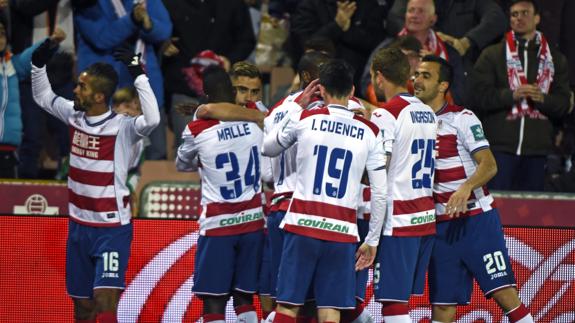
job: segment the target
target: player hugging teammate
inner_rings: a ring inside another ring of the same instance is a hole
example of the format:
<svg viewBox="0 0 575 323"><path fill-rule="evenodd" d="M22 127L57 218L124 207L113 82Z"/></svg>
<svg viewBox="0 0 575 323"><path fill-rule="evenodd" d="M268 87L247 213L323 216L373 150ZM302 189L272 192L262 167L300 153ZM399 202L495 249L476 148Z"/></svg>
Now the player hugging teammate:
<svg viewBox="0 0 575 323"><path fill-rule="evenodd" d="M353 96L353 71L346 63L315 52L305 54L298 68L303 89L287 97L272 108L263 121L263 133L258 126L264 116L234 100L233 86L224 70L207 70L204 88L210 104L199 107L195 119L183 130L183 143L178 150L177 166L180 171L199 171L202 179L202 212L192 291L204 301L203 322L224 322L226 301L232 296L239 322L258 322L253 305L253 294L262 291L274 300L275 310L262 318L269 322L374 322L363 308L368 269L374 264L374 299L382 304L382 315L385 322L410 322L408 302L410 295L423 293L426 272L429 265L433 322L452 322L455 318L455 305L469 303L473 277L477 279L486 296L493 297L506 312L511 322L533 322L529 312L519 300L498 217L490 195L483 187L497 171L479 121L469 110L445 104L444 98L451 81L448 62L432 57L425 58L415 74L415 96L407 93L406 83L410 76L408 60L399 49L382 49L375 55L370 71L376 95L386 104L371 113L370 120L364 119L364 108ZM268 217L263 217L262 180L274 185ZM451 281L457 275L468 277L463 283ZM261 257L267 258L268 266L260 266ZM485 266L489 256L495 265ZM500 274L488 276L493 269Z"/></svg>

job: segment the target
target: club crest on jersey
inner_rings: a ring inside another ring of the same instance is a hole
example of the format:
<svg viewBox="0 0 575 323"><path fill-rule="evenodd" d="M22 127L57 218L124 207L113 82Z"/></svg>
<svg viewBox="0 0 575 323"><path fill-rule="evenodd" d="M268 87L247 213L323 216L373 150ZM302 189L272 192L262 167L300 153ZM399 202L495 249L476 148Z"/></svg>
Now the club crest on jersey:
<svg viewBox="0 0 575 323"><path fill-rule="evenodd" d="M470 127L471 130L475 140L476 141L484 140L485 138L485 136L482 127L481 129L481 125L475 125Z"/></svg>

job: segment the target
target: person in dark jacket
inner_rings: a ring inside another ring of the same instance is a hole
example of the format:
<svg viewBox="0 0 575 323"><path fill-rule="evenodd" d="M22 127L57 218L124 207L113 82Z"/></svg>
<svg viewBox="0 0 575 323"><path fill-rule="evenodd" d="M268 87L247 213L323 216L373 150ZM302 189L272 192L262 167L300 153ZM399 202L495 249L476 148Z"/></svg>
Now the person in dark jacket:
<svg viewBox="0 0 575 323"><path fill-rule="evenodd" d="M161 0L136 1L132 0L98 0L94 5L75 10L74 17L75 27L78 41L77 45L78 71L83 71L94 62L105 62L111 64L119 75L119 87L130 86L134 82L126 67L114 59L113 52L123 46L131 46L136 53L140 53L155 96L161 109L164 103L164 83L158 59L156 55L155 46L159 46L172 35L172 25L168 13ZM149 136L151 143L147 148L146 157L154 160L167 158L165 144L166 140L165 125L162 120L160 124Z"/></svg>
<svg viewBox="0 0 575 323"><path fill-rule="evenodd" d="M544 186L545 164L546 156L552 149L553 122L562 119L569 110L569 88L566 59L556 48L547 42L544 35L536 29L540 19L538 8L534 0L514 0L509 8L511 29L501 43L488 47L481 55L476 63L468 85L468 104L482 117L485 133L491 144L500 171L490 183L491 189L542 191ZM484 135L478 133L479 138Z"/></svg>
<svg viewBox="0 0 575 323"><path fill-rule="evenodd" d="M348 62L355 70L354 85L359 89L362 71L372 50L386 37L383 22L387 12L387 6L380 5L378 1L368 0L347 1L325 0L302 0L292 18L291 32L296 42L303 48L303 44L310 38L319 37L324 37L332 40L336 47L336 56Z"/></svg>
<svg viewBox="0 0 575 323"><path fill-rule="evenodd" d="M455 48L463 58L464 67L466 71L470 71L474 63L483 49L497 41L506 30L507 26L504 12L498 4L493 0L434 0L435 4L437 16L437 20L435 28L442 39ZM388 28L389 32L399 32L404 25L404 20L406 8L409 0L395 0L388 17Z"/></svg>
<svg viewBox="0 0 575 323"><path fill-rule="evenodd" d="M174 107L184 102L197 100L201 93L197 93L188 86L182 69L186 68L191 66L191 60L202 51L209 50L215 52L228 68L232 64L246 59L255 47L256 41L251 25L251 20L249 10L243 0L189 0L185 1L177 0L163 0L173 23L173 32L171 41L164 46L163 55L163 70L166 88L166 99L171 108L169 112L172 129L175 135L175 147L178 147L181 141L180 135L191 118L178 113Z"/></svg>
<svg viewBox="0 0 575 323"><path fill-rule="evenodd" d="M17 177L17 167L18 161L16 155L16 150L20 146L22 139L22 123L19 86L18 82L30 76L31 70L31 58L33 52L41 43L34 44L20 53L13 55L10 50L5 28L3 22L0 22L0 65L2 65L0 72L0 80L3 85L0 89L0 178L13 178ZM51 37L55 45L62 41L67 36L60 30L58 29Z"/></svg>

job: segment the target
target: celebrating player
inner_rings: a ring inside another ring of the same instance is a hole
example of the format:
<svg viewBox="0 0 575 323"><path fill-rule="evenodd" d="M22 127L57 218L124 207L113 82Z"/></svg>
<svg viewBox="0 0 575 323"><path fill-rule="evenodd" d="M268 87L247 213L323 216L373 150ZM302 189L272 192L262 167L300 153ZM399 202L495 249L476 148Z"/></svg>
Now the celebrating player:
<svg viewBox="0 0 575 323"><path fill-rule="evenodd" d="M431 108L407 93L406 84L409 77L409 63L407 57L397 48L381 49L375 54L370 71L378 101L387 101L382 109L373 110L371 120L382 130L386 152L391 154L388 167L389 176L387 213L383 231L383 237L379 247L374 273L374 294L377 301L382 303L382 314L386 322L410 322L407 303L411 294L423 294L425 274L431 252L435 230L435 209L432 194L436 132L436 118Z"/></svg>
<svg viewBox="0 0 575 323"><path fill-rule="evenodd" d="M116 312L124 281L129 256L132 237L131 213L129 199L130 192L126 184L129 162L132 158L133 150L124 147L131 147L143 137L149 134L158 125L160 118L157 102L147 78L139 64L139 57L128 51L119 51L116 57L127 65L138 93L143 115L135 117L114 113L108 105L118 83L118 76L111 65L104 63L96 63L90 66L78 76L78 84L74 90L75 100L70 101L56 95L52 90L46 72L46 65L52 53L49 39L32 53L32 88L35 101L46 111L70 126L72 141L68 182L69 192L69 212L70 216L66 260L66 282L68 293L74 301L74 316L77 322L117 322Z"/></svg>
<svg viewBox="0 0 575 323"><path fill-rule="evenodd" d="M223 122L216 120L198 119L189 123L182 135L183 143L178 150L176 165L179 171L195 171L200 169L202 184L202 213L200 219L200 232L195 263L193 292L203 299L203 322L225 322L225 307L231 293L239 322L257 323L257 316L252 304L253 294L258 290L258 278L262 253L264 220L261 195L260 166L260 151L263 135L261 130L255 123L241 122ZM230 78L224 70L218 67L209 67L204 73L204 90L208 97L208 102L234 102L234 94Z"/></svg>
<svg viewBox="0 0 575 323"><path fill-rule="evenodd" d="M295 143L299 142L296 157L296 185L288 211L280 225L285 231L284 244L277 285L277 307L274 322L295 322L299 307L304 304L309 288L314 292L320 322L338 322L340 318L339 309L355 309L355 269L364 269L373 262L376 247L379 242L385 205L386 182L385 159L380 131L376 126L346 108L354 89L352 73L345 62L337 60L323 64L320 68L320 91L327 107L290 114L279 127L275 127L265 138L263 155L276 156ZM358 262L355 262L357 235L356 215L361 178L366 168L372 187L372 216L369 233L358 251Z"/></svg>
<svg viewBox="0 0 575 323"><path fill-rule="evenodd" d="M453 322L455 318L456 306L469 304L475 278L486 296L494 299L508 317L510 322L534 322L528 310L520 301L515 286L515 280L507 250L497 209L493 205L494 201L484 185L498 172L496 163L483 132L481 123L474 113L461 107L448 104L444 98L452 82L452 70L448 62L441 58L433 56L425 56L416 71L414 87L416 96L433 109L439 121L435 184L433 189L437 216L437 234L430 262L429 275L430 300L433 305L432 316L433 322Z"/></svg>

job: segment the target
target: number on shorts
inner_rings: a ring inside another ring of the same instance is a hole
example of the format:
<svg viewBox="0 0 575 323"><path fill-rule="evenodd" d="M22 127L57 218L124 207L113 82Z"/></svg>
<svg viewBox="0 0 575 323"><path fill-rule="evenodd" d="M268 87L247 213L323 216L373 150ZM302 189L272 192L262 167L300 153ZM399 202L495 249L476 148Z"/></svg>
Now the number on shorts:
<svg viewBox="0 0 575 323"><path fill-rule="evenodd" d="M506 269L506 265L505 260L501 251L497 251L491 254L489 253L483 256L483 259L485 263L486 270L488 274L492 274L498 271L505 271Z"/></svg>
<svg viewBox="0 0 575 323"><path fill-rule="evenodd" d="M373 284L375 285L379 283L380 279L380 263L375 263L373 273Z"/></svg>
<svg viewBox="0 0 575 323"><path fill-rule="evenodd" d="M102 255L104 262L104 271L107 272L113 272L118 271L119 267L119 256L118 252L117 252L111 251L113 252L104 252Z"/></svg>

